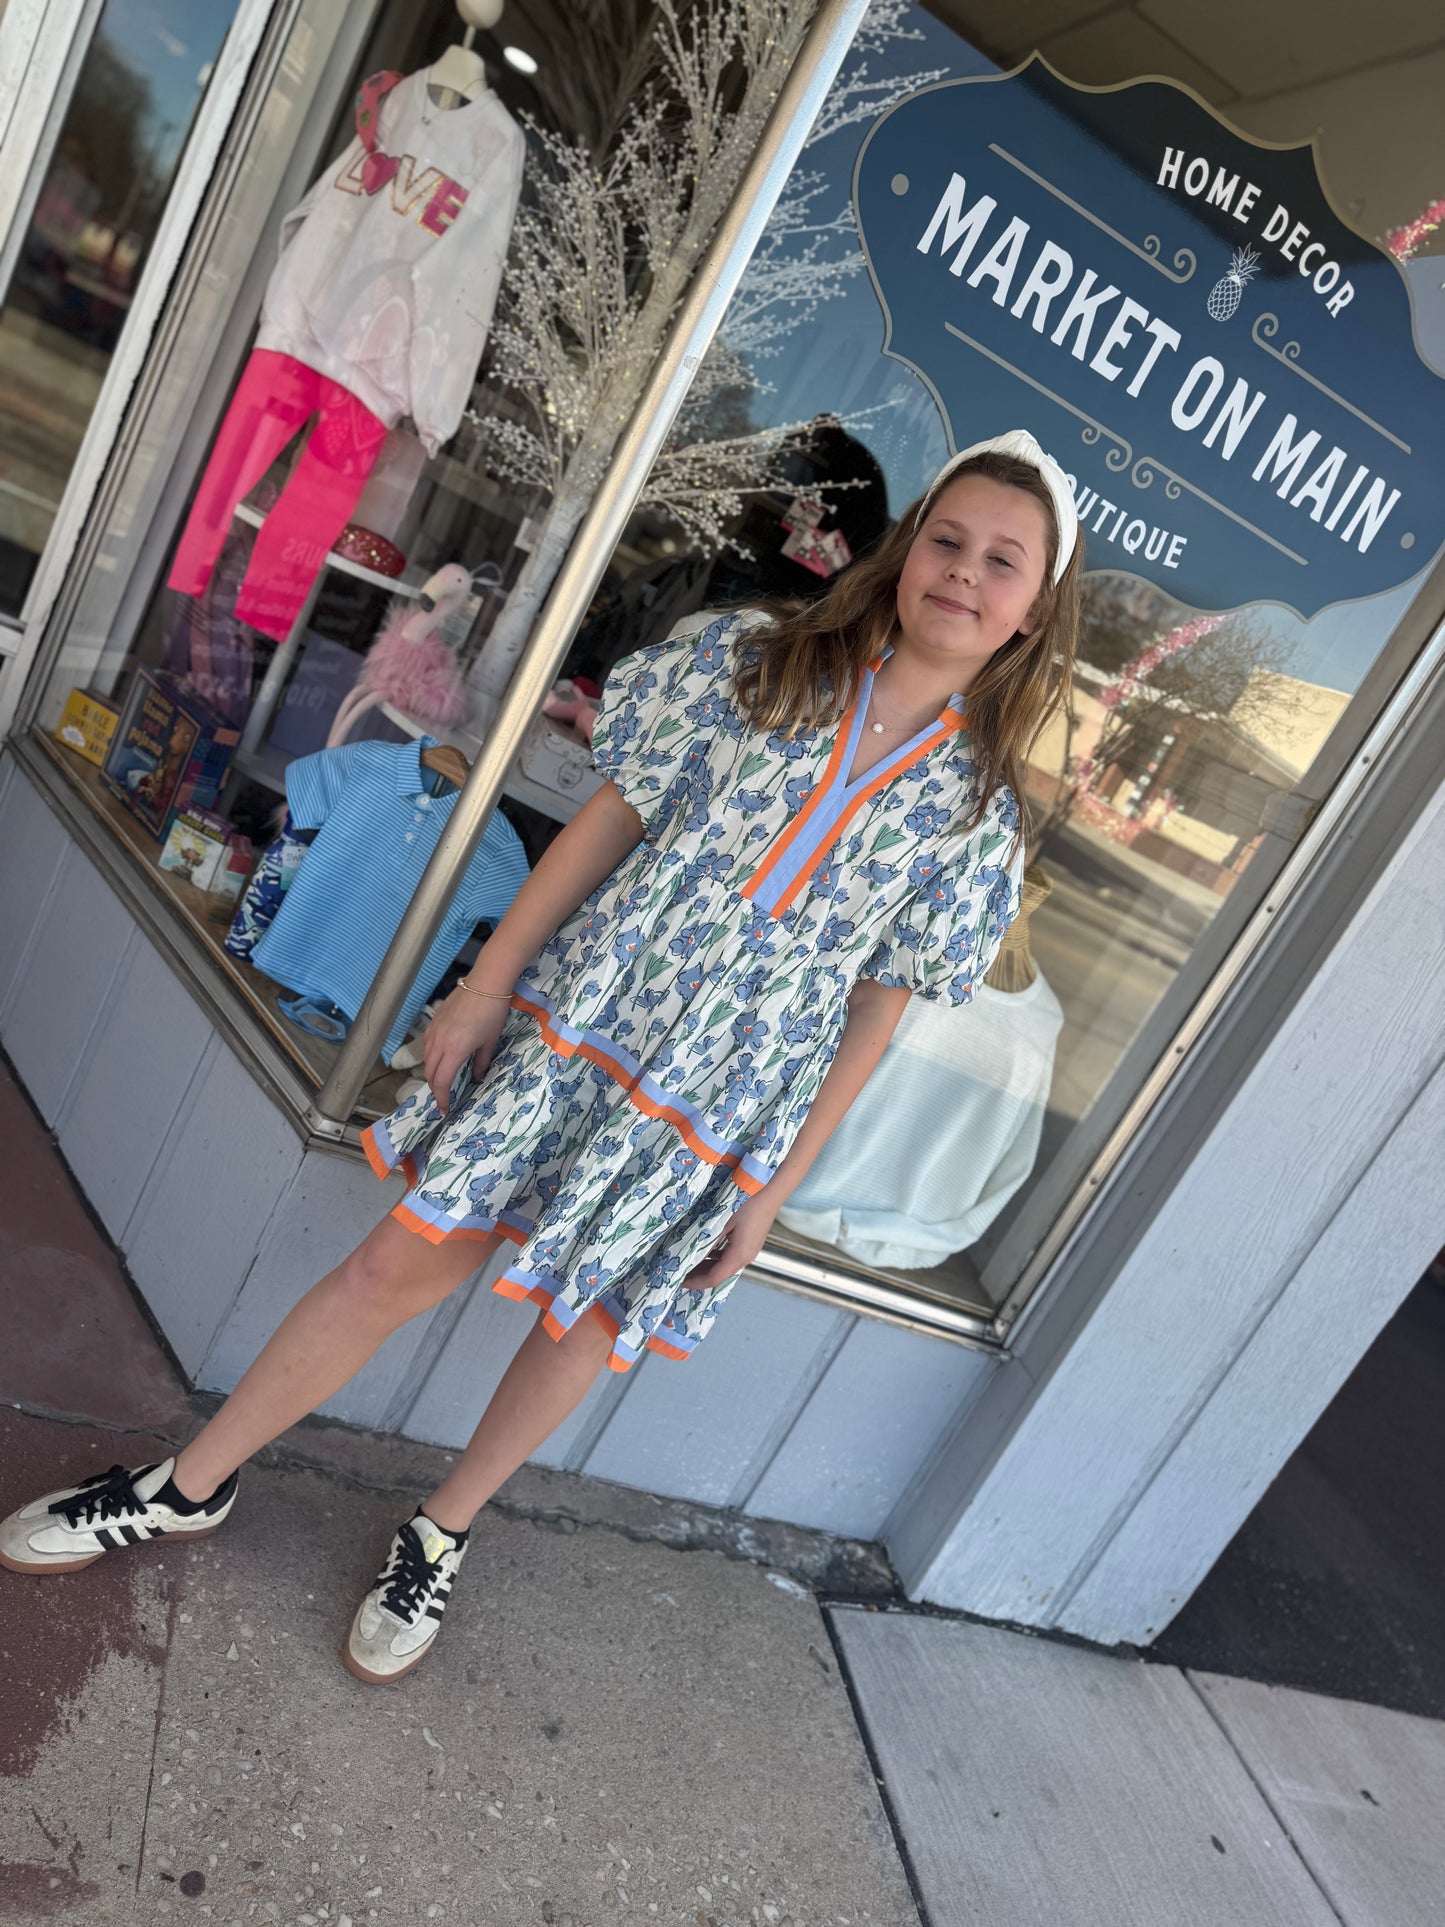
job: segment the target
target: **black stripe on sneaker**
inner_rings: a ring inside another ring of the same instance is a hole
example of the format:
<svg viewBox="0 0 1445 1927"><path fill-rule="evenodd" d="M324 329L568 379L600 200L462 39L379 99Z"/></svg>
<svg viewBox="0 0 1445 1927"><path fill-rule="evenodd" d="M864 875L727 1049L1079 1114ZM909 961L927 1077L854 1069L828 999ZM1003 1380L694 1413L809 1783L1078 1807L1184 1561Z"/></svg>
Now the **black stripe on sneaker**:
<svg viewBox="0 0 1445 1927"><path fill-rule="evenodd" d="M115 1529L120 1535L123 1542L132 1545L140 1542L144 1535L133 1526L129 1525L121 1525Z"/></svg>
<svg viewBox="0 0 1445 1927"><path fill-rule="evenodd" d="M94 1532L97 1539L110 1549L120 1549L127 1543L115 1528L95 1528Z"/></svg>
<svg viewBox="0 0 1445 1927"><path fill-rule="evenodd" d="M435 1604L428 1607L425 1615L441 1621L443 1617L443 1610L441 1606Z"/></svg>

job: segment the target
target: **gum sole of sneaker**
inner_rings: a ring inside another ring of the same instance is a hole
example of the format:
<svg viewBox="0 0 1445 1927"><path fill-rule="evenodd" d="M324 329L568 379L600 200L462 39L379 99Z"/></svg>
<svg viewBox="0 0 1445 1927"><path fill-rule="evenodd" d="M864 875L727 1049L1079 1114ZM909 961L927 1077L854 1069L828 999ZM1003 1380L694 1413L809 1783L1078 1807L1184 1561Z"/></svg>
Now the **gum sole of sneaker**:
<svg viewBox="0 0 1445 1927"><path fill-rule="evenodd" d="M84 1569L105 1556L102 1551L80 1559L46 1564L27 1564L14 1560L0 1551L0 1567L25 1576L66 1573Z"/></svg>
<svg viewBox="0 0 1445 1927"><path fill-rule="evenodd" d="M106 1556L104 1550L77 1560L39 1564L28 1564L17 1561L0 1552L0 1567L25 1576L35 1576L67 1573L82 1570ZM163 1535L164 1538L188 1543L207 1538L217 1532L224 1520L214 1525L191 1532L176 1532Z"/></svg>
<svg viewBox="0 0 1445 1927"><path fill-rule="evenodd" d="M352 1676L369 1685L388 1685L404 1677L430 1653L432 1641L403 1666L390 1674L377 1674L364 1667L355 1659L350 1650L349 1636L341 1642L340 1653L345 1668Z"/></svg>

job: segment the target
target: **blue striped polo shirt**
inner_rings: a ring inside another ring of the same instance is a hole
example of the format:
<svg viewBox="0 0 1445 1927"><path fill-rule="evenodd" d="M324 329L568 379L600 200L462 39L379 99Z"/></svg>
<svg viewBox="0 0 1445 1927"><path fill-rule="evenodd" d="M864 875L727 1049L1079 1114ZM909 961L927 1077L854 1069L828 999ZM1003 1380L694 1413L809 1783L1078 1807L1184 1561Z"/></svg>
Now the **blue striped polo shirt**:
<svg viewBox="0 0 1445 1927"><path fill-rule="evenodd" d="M355 1018L456 802L458 792L432 796L419 757L436 739L426 737L404 744L364 741L323 750L290 763L285 774L287 801L296 828L320 830L271 925L255 947L251 961L266 975L296 991L327 999ZM381 1052L390 1060L431 991L479 921L499 921L530 872L519 837L500 811L495 810Z"/></svg>

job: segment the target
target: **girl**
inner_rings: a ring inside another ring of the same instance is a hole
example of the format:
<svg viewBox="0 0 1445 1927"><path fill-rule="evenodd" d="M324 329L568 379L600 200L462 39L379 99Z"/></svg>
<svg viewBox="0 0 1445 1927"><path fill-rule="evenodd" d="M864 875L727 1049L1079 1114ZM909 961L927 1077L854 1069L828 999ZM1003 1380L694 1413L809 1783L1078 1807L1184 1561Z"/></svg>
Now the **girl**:
<svg viewBox="0 0 1445 1927"><path fill-rule="evenodd" d="M911 991L961 1005L987 970L1019 902L1021 759L1071 673L1082 557L1072 494L1061 469L1024 430L957 455L891 533L802 613L703 615L619 664L608 683L592 744L604 785L553 843L424 1039L427 1090L369 1129L365 1145L378 1176L400 1167L410 1189L356 1251L296 1304L226 1402L178 1457L132 1471L120 1467L27 1505L0 1526L0 1561L17 1572L69 1571L142 1538L206 1535L230 1514L241 1463L345 1385L394 1329L439 1302L504 1243L512 1249L494 1289L542 1308L454 1468L399 1532L342 1648L351 1672L378 1683L408 1672L433 1644L475 1513L575 1407L602 1365L625 1372L645 1348L684 1361L706 1337L739 1274L760 1252L774 1217L876 1065Z"/></svg>

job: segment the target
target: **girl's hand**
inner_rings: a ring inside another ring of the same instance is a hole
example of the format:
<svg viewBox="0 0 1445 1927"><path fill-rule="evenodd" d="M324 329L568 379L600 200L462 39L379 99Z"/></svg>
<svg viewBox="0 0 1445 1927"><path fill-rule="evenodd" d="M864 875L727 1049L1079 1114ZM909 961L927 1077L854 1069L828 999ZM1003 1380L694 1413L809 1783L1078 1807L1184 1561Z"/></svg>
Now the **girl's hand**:
<svg viewBox="0 0 1445 1927"><path fill-rule="evenodd" d="M450 1106L451 1087L461 1066L470 1057L475 1075L480 1077L489 1065L508 1014L509 1003L502 998L482 997L456 988L437 1008L423 1038L424 1075L439 1108L444 1114Z"/></svg>
<svg viewBox="0 0 1445 1927"><path fill-rule="evenodd" d="M720 1285L740 1271L760 1254L781 1200L769 1201L766 1189L746 1200L727 1222L721 1239L710 1255L682 1280L684 1288L696 1291L708 1290Z"/></svg>

